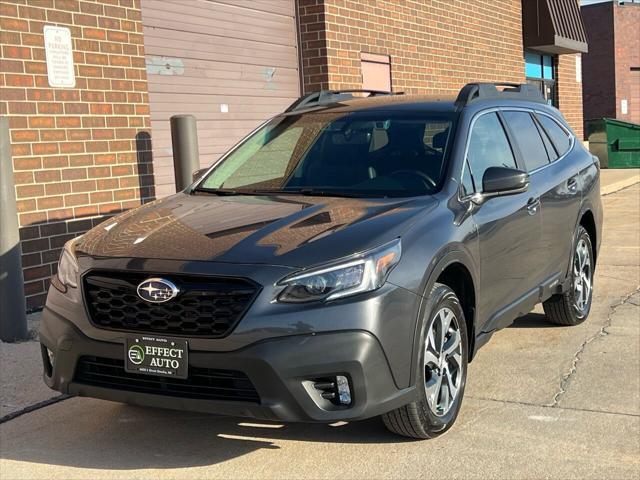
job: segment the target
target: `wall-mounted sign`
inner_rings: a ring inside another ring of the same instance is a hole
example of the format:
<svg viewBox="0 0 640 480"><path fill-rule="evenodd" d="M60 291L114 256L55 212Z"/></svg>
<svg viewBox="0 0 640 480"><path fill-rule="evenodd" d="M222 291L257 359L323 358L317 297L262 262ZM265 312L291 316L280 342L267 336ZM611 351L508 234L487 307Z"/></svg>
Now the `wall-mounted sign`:
<svg viewBox="0 0 640 480"><path fill-rule="evenodd" d="M75 87L75 77L71 34L69 28L48 25L44 27L44 39L48 77L48 82L51 87L58 88L71 88Z"/></svg>
<svg viewBox="0 0 640 480"><path fill-rule="evenodd" d="M576 55L576 64L575 62L576 68L576 82L578 83L582 83L582 60L581 55Z"/></svg>
<svg viewBox="0 0 640 480"><path fill-rule="evenodd" d="M152 74L161 75L184 75L185 68L184 66L184 62L181 58L165 57L146 57L145 62L146 64L147 74L152 75Z"/></svg>
<svg viewBox="0 0 640 480"><path fill-rule="evenodd" d="M626 115L628 114L628 100L626 99L622 99L621 102L621 114Z"/></svg>

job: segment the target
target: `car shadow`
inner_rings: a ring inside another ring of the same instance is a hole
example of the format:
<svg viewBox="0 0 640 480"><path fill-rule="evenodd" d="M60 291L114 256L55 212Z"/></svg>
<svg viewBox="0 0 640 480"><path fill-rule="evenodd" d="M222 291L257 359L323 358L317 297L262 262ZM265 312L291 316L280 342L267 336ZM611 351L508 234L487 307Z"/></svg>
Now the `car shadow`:
<svg viewBox="0 0 640 480"><path fill-rule="evenodd" d="M397 443L413 441L388 433L379 419L332 426L324 424L288 424L177 411L137 407L93 399L72 398L0 425L0 458L24 462L82 468L121 470L176 468L213 465L242 456L260 449L279 449L278 442L286 440L325 443Z"/></svg>
<svg viewBox="0 0 640 480"><path fill-rule="evenodd" d="M546 315L538 313L530 313L516 319L508 328L518 328L522 329L537 328L535 329L544 328L556 328L560 327L560 326L549 321Z"/></svg>

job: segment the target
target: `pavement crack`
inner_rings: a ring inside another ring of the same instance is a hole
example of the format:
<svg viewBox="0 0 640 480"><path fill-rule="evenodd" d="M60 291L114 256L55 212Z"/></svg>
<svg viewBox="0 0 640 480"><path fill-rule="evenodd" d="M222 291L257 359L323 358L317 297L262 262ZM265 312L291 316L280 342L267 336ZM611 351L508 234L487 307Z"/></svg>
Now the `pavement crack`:
<svg viewBox="0 0 640 480"><path fill-rule="evenodd" d="M22 409L8 414L0 417L0 425L14 419L25 414L29 413L70 398L70 395L62 394L26 407Z"/></svg>
<svg viewBox="0 0 640 480"><path fill-rule="evenodd" d="M562 397L566 392L569 385L573 377L577 371L578 364L585 349L589 344L598 338L607 336L610 333L606 330L612 325L612 318L618 308L627 303L635 304L631 299L636 293L640 292L640 287L629 293L616 303L609 305L609 310L605 324L600 328L598 332L586 339L580 346L573 356L571 366L568 372L564 374L559 383L559 391L555 394L551 403L543 405L547 407L557 407Z"/></svg>
<svg viewBox="0 0 640 480"><path fill-rule="evenodd" d="M640 415L632 413L610 411L595 409L591 409L571 407L566 407L554 406L550 404L542 404L530 402L514 400L507 400L470 395L464 397L467 398L482 401L493 402L523 406L527 407L548 408L553 408L557 410L562 410L583 412L630 417L639 418Z"/></svg>

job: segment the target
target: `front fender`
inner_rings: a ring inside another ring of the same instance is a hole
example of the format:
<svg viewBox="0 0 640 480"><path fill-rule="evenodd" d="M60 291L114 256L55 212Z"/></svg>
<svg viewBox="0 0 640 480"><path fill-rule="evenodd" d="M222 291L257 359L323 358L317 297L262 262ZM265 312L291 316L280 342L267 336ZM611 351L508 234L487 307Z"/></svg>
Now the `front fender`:
<svg viewBox="0 0 640 480"><path fill-rule="evenodd" d="M422 341L424 324L421 320L426 315L427 301L430 293L441 274L450 266L454 264L461 264L469 273L472 280L474 292L474 297L478 299L478 267L470 251L462 244L447 246L436 254L426 270L421 287L421 300L418 312L418 318L413 338L412 355L411 386L416 380L417 368ZM474 304L473 309L474 313L472 321L467 333L470 342L469 349L470 355L469 362L472 358L474 350L477 315L476 309ZM469 325L468 318L466 323Z"/></svg>

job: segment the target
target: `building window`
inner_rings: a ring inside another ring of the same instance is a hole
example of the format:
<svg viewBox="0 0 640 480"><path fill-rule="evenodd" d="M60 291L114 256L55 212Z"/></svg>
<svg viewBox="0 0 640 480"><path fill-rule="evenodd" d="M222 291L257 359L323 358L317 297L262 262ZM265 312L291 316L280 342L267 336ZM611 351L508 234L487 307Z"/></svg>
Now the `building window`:
<svg viewBox="0 0 640 480"><path fill-rule="evenodd" d="M527 83L534 84L539 88L547 102L551 105L558 106L557 99L556 90L555 69L556 57L549 55L541 54L534 52L527 51L525 54L525 72Z"/></svg>
<svg viewBox="0 0 640 480"><path fill-rule="evenodd" d="M387 55L374 54L361 52L361 59L362 85L363 89L391 92L391 72L390 57Z"/></svg>

